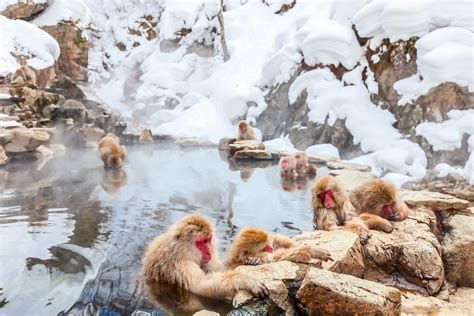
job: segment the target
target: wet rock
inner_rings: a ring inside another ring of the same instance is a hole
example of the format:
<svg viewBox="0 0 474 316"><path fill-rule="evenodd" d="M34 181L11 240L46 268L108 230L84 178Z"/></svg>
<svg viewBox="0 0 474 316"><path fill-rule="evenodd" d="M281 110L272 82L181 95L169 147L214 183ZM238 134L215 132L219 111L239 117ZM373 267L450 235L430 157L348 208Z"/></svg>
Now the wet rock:
<svg viewBox="0 0 474 316"><path fill-rule="evenodd" d="M264 150L265 146L262 142L258 141L250 140L246 140L242 141L237 141L232 143L228 146L228 150L231 156L234 156L235 153L242 150Z"/></svg>
<svg viewBox="0 0 474 316"><path fill-rule="evenodd" d="M338 161L331 161L327 163L327 167L330 169L343 169L359 171L364 172L371 172L371 168L370 166L353 163L344 162Z"/></svg>
<svg viewBox="0 0 474 316"><path fill-rule="evenodd" d="M474 224L474 214L467 212L465 213L455 213L447 219L444 225L447 231L441 242L443 249L443 256L446 278L449 281L453 282L458 286L474 287L474 236L473 232Z"/></svg>
<svg viewBox="0 0 474 316"><path fill-rule="evenodd" d="M43 158L48 157L53 155L53 153L50 149L43 145L41 145L36 148L36 152L38 156L38 158Z"/></svg>
<svg viewBox="0 0 474 316"><path fill-rule="evenodd" d="M105 131L99 128L92 125L93 126L87 126L79 129L79 132L82 138L85 143L92 142L93 142L97 143L106 133Z"/></svg>
<svg viewBox="0 0 474 316"><path fill-rule="evenodd" d="M301 269L299 265L288 261L282 261L269 264L265 264L257 266L240 266L235 270L245 273L263 281L267 287L270 293L268 299L282 309L290 314L294 313L294 308L290 298L286 283L297 279ZM236 295L233 300L234 307L239 307L249 302L253 299L252 295L248 292L244 291L240 291Z"/></svg>
<svg viewBox="0 0 474 316"><path fill-rule="evenodd" d="M88 112L86 108L82 102L76 100L70 99L65 101L63 105L60 108L60 112L62 117L65 118L71 118L79 122L85 122L88 115Z"/></svg>
<svg viewBox="0 0 474 316"><path fill-rule="evenodd" d="M182 138L184 139L179 139L175 141L176 144L182 147L213 147L216 145L211 142L207 141L206 141L196 138Z"/></svg>
<svg viewBox="0 0 474 316"><path fill-rule="evenodd" d="M2 15L10 19L20 19L28 21L32 19L36 15L45 9L48 5L48 1L44 1L44 3L37 3L34 1L17 1L18 3L13 4L9 5L2 11L0 11L0 15Z"/></svg>
<svg viewBox="0 0 474 316"><path fill-rule="evenodd" d="M340 230L336 231L321 231L307 232L293 238L298 244L306 244L329 251L333 260L322 262L322 268L333 272L351 275L358 277L363 277L365 268L360 241L358 236L351 232Z"/></svg>
<svg viewBox="0 0 474 316"><path fill-rule="evenodd" d="M265 160L273 160L272 156L270 152L263 150L255 149L253 150L240 150L236 152L233 156L235 159L246 159Z"/></svg>
<svg viewBox="0 0 474 316"><path fill-rule="evenodd" d="M46 130L40 129L17 128L8 130L4 129L0 129L0 142L4 147L4 148L7 153L20 153L30 151L34 151L37 147L46 143L50 138L50 136Z"/></svg>
<svg viewBox="0 0 474 316"><path fill-rule="evenodd" d="M221 150L227 150L228 146L236 141L236 138L224 138L220 139L218 147Z"/></svg>
<svg viewBox="0 0 474 316"><path fill-rule="evenodd" d="M48 26L44 26L41 28L56 39L60 46L61 53L57 61L54 66L56 73L60 78L65 75L76 81L82 82L86 83L88 78L87 65L88 67L88 52L89 44L84 36L82 36L82 30L71 22L62 21L56 25Z"/></svg>
<svg viewBox="0 0 474 316"><path fill-rule="evenodd" d="M406 202L408 206L425 206L435 211L454 210L462 210L466 209L470 205L468 201L460 199L450 195L435 192L425 191L418 191L400 190L400 197Z"/></svg>
<svg viewBox="0 0 474 316"><path fill-rule="evenodd" d="M363 172L355 170L343 169L337 169L335 170L330 170L330 175L334 176L343 184L345 188L349 191L353 189L357 186L366 181L373 179L375 177L371 173L367 172Z"/></svg>
<svg viewBox="0 0 474 316"><path fill-rule="evenodd" d="M46 90L63 96L68 99L82 100L86 98L86 94L84 92L79 86L79 85L70 78L68 76L64 76L64 77L56 81Z"/></svg>
<svg viewBox="0 0 474 316"><path fill-rule="evenodd" d="M424 294L435 295L441 290L445 283L444 266L442 259L442 248L436 237L430 230L437 218L432 211L422 206L411 209L408 218L400 222L394 222L394 231L390 233L372 230L370 238L364 248L364 255L366 267L365 278L410 290L417 290Z"/></svg>
<svg viewBox="0 0 474 316"><path fill-rule="evenodd" d="M9 159L7 155L6 156L5 148L4 150L3 145L0 145L0 166L2 166L8 163Z"/></svg>
<svg viewBox="0 0 474 316"><path fill-rule="evenodd" d="M474 288L457 288L450 296L449 301L441 300L437 298L423 296L412 293L405 293L402 295L401 308L402 315L437 315L441 316L462 315L472 315L473 310L472 305L474 298Z"/></svg>
<svg viewBox="0 0 474 316"><path fill-rule="evenodd" d="M298 306L309 315L345 315L358 314L362 312L365 314L400 315L401 296L399 290L373 282L357 278L349 275L339 274L328 271L311 268L307 273L296 295L298 302Z"/></svg>
<svg viewBox="0 0 474 316"><path fill-rule="evenodd" d="M52 105L48 105L42 109L42 115L46 118L50 120L54 120L59 115L60 111L60 106L56 104L50 104Z"/></svg>
<svg viewBox="0 0 474 316"><path fill-rule="evenodd" d="M153 137L150 129L146 129L146 127L141 133L139 137L139 144L153 143Z"/></svg>

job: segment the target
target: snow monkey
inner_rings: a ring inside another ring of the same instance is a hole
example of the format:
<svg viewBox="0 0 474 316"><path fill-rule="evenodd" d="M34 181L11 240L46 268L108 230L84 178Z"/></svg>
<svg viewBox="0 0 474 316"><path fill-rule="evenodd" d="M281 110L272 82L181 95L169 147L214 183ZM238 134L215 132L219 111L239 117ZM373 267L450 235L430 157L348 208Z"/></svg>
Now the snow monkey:
<svg viewBox="0 0 474 316"><path fill-rule="evenodd" d="M115 135L109 134L102 138L99 143L98 146L100 153L100 157L104 163L104 167L109 168L114 168L118 169L121 168L127 154L125 146L120 146L118 139Z"/></svg>
<svg viewBox="0 0 474 316"><path fill-rule="evenodd" d="M32 85L36 86L36 81L37 81L35 72L29 67L25 65L23 65L14 72L11 78L11 83L22 84Z"/></svg>
<svg viewBox="0 0 474 316"><path fill-rule="evenodd" d="M299 152L295 154L296 164L296 171L298 175L307 176L313 178L316 176L316 167L313 165L309 164L307 155L303 152Z"/></svg>
<svg viewBox="0 0 474 316"><path fill-rule="evenodd" d="M246 121L242 120L238 123L239 132L238 134L237 141L246 140L256 140L256 136L255 132L251 126Z"/></svg>
<svg viewBox="0 0 474 316"><path fill-rule="evenodd" d="M179 220L165 232L157 237L149 244L143 259L144 274L148 280L178 285L194 293L207 297L231 299L240 290L246 290L254 295L263 297L269 294L263 283L249 276L236 271L223 271L223 266L217 255L214 230L211 224L202 216L195 214L190 214Z"/></svg>
<svg viewBox="0 0 474 316"><path fill-rule="evenodd" d="M399 221L404 220L407 216L409 211L408 207L403 200L399 197L396 187L392 184L386 181L379 179L374 179L366 182L353 189L349 195L351 203L353 204L358 214L370 228L374 228L382 230L386 232L391 232L393 229L392 225L388 220Z"/></svg>
<svg viewBox="0 0 474 316"><path fill-rule="evenodd" d="M271 262L286 260L297 262L307 263L313 258L320 259L326 261L332 258L330 254L325 250L306 245L297 245L288 237L276 234L269 234L263 230L255 227L251 227L243 230L237 235L230 248L226 263L227 268L232 269L241 265L254 265Z"/></svg>
<svg viewBox="0 0 474 316"><path fill-rule="evenodd" d="M286 179L292 179L296 178L297 174L296 169L296 159L292 156L284 156L282 157L281 157L279 162L280 170L280 176Z"/></svg>
<svg viewBox="0 0 474 316"><path fill-rule="evenodd" d="M361 219L356 216L356 212L347 195L345 189L340 182L331 176L323 176L313 183L312 191L313 225L315 229L326 230L346 229L358 233L362 243L366 242L368 238L368 227Z"/></svg>

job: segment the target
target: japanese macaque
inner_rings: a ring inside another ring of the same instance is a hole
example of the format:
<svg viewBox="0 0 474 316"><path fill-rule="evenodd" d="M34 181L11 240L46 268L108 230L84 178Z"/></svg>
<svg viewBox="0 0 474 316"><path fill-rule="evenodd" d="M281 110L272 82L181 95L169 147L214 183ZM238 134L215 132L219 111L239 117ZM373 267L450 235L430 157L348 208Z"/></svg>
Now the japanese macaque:
<svg viewBox="0 0 474 316"><path fill-rule="evenodd" d="M117 169L121 168L127 154L125 146L120 146L118 138L114 134L109 134L102 138L99 143L98 146L100 152L100 156L104 164L104 167L109 168L113 168Z"/></svg>
<svg viewBox="0 0 474 316"><path fill-rule="evenodd" d="M14 72L11 78L11 83L24 85L24 84L36 86L36 75L34 71L29 67L25 65L23 65Z"/></svg>
<svg viewBox="0 0 474 316"><path fill-rule="evenodd" d="M374 179L366 182L352 190L349 196L351 202L354 206L360 218L362 218L369 228L373 228L389 232L393 230L392 224L389 222L390 220L397 221L403 220L407 217L409 209L405 203L398 195L398 191L394 185L381 179Z"/></svg>
<svg viewBox="0 0 474 316"><path fill-rule="evenodd" d="M127 184L127 177L126 172L120 169L105 169L102 178L102 187L109 195L113 195L114 194L123 186Z"/></svg>
<svg viewBox="0 0 474 316"><path fill-rule="evenodd" d="M243 230L237 235L229 250L226 265L228 269L233 269L238 266L243 265L254 265L271 262L286 260L296 262L307 263L313 258L326 261L332 258L326 250L320 249L306 245L297 245L288 237L276 234L269 234L263 230L255 227L251 227Z"/></svg>
<svg viewBox="0 0 474 316"><path fill-rule="evenodd" d="M240 290L247 290L253 295L263 297L268 295L268 291L263 283L247 275L234 271L223 271L223 266L217 255L216 244L213 227L205 218L196 214L191 214L184 217L172 226L164 233L158 236L151 242L146 251L143 260L144 275L149 280L177 285L194 293L207 297L231 299Z"/></svg>
<svg viewBox="0 0 474 316"><path fill-rule="evenodd" d="M280 180L281 187L284 191L288 192L292 192L295 191L296 187L296 182L294 178L281 177Z"/></svg>
<svg viewBox="0 0 474 316"><path fill-rule="evenodd" d="M347 195L345 189L340 182L331 176L324 176L314 182L312 190L313 225L315 229L326 230L346 229L356 232L359 236L362 243L366 242L368 238L368 228L364 221L356 216L356 212Z"/></svg>
<svg viewBox="0 0 474 316"><path fill-rule="evenodd" d="M287 179L292 179L296 178L297 174L296 169L296 160L294 157L290 156L285 156L281 157L279 162L280 172L281 177L283 177Z"/></svg>
<svg viewBox="0 0 474 316"><path fill-rule="evenodd" d="M307 155L303 152L299 152L295 154L296 166L296 172L300 175L304 175L313 178L316 176L316 167L313 165L309 164Z"/></svg>
<svg viewBox="0 0 474 316"><path fill-rule="evenodd" d="M251 126L246 121L242 120L238 123L239 134L238 132L238 134L237 141L246 140L256 140L256 136L255 132Z"/></svg>

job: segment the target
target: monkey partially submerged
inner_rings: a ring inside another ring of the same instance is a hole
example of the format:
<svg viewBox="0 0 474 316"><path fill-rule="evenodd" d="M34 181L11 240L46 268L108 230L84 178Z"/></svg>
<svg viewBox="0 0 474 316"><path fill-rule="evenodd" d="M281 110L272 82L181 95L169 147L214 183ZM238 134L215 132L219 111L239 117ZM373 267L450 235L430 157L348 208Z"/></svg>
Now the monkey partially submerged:
<svg viewBox="0 0 474 316"><path fill-rule="evenodd" d="M100 153L100 157L104 164L104 167L109 168L114 168L118 169L121 168L125 159L127 152L125 147L119 145L119 141L117 137L113 134L109 134L102 138L98 144L99 151Z"/></svg>
<svg viewBox="0 0 474 316"><path fill-rule="evenodd" d="M218 257L213 226L204 218L196 213L184 217L177 222L164 233L155 238L148 246L143 259L143 268L146 278L155 281L178 285L192 292L206 297L223 298L232 298L240 290L246 290L256 296L264 297L268 295L268 291L262 282L250 276L231 270L223 271L223 266Z"/></svg>

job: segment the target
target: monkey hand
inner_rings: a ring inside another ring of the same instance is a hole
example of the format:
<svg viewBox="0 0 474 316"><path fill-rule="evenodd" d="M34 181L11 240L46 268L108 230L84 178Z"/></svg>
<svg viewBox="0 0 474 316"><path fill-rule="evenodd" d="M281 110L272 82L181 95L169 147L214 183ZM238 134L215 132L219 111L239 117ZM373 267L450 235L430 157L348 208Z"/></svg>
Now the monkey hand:
<svg viewBox="0 0 474 316"><path fill-rule="evenodd" d="M365 229L361 229L359 232L359 239L361 244L363 245L367 244L369 237L370 239L370 234L369 230Z"/></svg>
<svg viewBox="0 0 474 316"><path fill-rule="evenodd" d="M387 220L382 220L384 221L380 221L377 226L378 226L379 229L387 233L391 233L394 229L394 228L391 222Z"/></svg>
<svg viewBox="0 0 474 316"><path fill-rule="evenodd" d="M400 221L402 220L402 217L400 213L401 212L395 211L391 213L389 217L389 220Z"/></svg>
<svg viewBox="0 0 474 316"><path fill-rule="evenodd" d="M244 265L249 265L253 266L262 264L262 259L257 257L250 257L246 259L245 258L244 263L243 261Z"/></svg>
<svg viewBox="0 0 474 316"><path fill-rule="evenodd" d="M241 289L249 292L254 296L261 298L266 298L269 294L269 292L267 288L263 282L259 280L252 278L248 278L247 282L244 285Z"/></svg>
<svg viewBox="0 0 474 316"><path fill-rule="evenodd" d="M311 257L314 258L319 259L323 261L333 260L330 253L326 250L313 247L309 247L311 248L309 249Z"/></svg>

